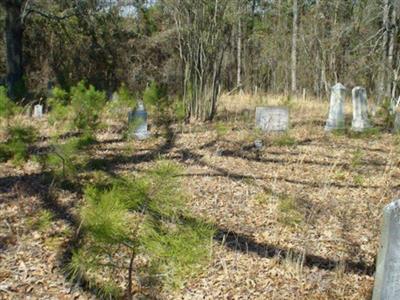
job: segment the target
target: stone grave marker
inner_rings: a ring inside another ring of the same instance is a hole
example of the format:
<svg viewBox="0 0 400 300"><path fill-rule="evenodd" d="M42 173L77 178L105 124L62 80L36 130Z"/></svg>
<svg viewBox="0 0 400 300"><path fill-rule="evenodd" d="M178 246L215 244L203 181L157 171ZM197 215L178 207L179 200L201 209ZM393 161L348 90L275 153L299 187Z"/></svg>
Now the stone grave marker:
<svg viewBox="0 0 400 300"><path fill-rule="evenodd" d="M381 233L380 244L376 269L374 287L372 300L398 300L400 296L400 199L394 201L386 206L383 211L383 225Z"/></svg>
<svg viewBox="0 0 400 300"><path fill-rule="evenodd" d="M346 89L341 83L338 83L332 87L331 90L330 103L329 114L328 118L326 122L325 130L328 131L339 129L344 129L345 125L344 112L344 105Z"/></svg>
<svg viewBox="0 0 400 300"><path fill-rule="evenodd" d="M147 117L147 112L145 111L143 103L139 103L137 109L128 113L128 121L129 129L130 131L129 136L141 140L148 138L149 134L148 130Z"/></svg>
<svg viewBox="0 0 400 300"><path fill-rule="evenodd" d="M38 104L34 106L33 117L36 118L42 118L43 116L43 106L44 105Z"/></svg>
<svg viewBox="0 0 400 300"><path fill-rule="evenodd" d="M372 128L368 119L368 115L367 94L365 88L361 87L355 87L352 91L353 111L352 130L354 131L361 132L368 128Z"/></svg>
<svg viewBox="0 0 400 300"><path fill-rule="evenodd" d="M400 131L400 111L396 110L394 113L394 127L393 129L395 133L399 133Z"/></svg>
<svg viewBox="0 0 400 300"><path fill-rule="evenodd" d="M256 107L256 127L260 129L265 132L284 131L288 130L289 124L289 112L287 107L277 106L271 106L267 107Z"/></svg>

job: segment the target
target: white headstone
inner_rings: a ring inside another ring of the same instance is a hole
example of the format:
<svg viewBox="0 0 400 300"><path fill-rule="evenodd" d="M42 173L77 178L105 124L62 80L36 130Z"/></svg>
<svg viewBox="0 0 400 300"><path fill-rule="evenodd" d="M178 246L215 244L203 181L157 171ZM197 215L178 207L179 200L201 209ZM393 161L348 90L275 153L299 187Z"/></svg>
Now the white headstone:
<svg viewBox="0 0 400 300"><path fill-rule="evenodd" d="M378 256L373 294L372 300L398 300L400 297L400 200L396 200L386 206L383 211L383 226L381 234L380 245Z"/></svg>
<svg viewBox="0 0 400 300"><path fill-rule="evenodd" d="M43 116L43 106L39 104L38 104L34 106L33 117L36 118L42 118Z"/></svg>
<svg viewBox="0 0 400 300"><path fill-rule="evenodd" d="M344 105L346 89L341 83L338 83L331 88L330 105L329 114L328 118L326 122L325 130L328 131L339 129L344 129L345 125L344 110Z"/></svg>
<svg viewBox="0 0 400 300"><path fill-rule="evenodd" d="M371 127L370 123L368 119L368 115L367 94L365 88L361 87L355 87L352 91L353 111L352 130L361 132L366 129Z"/></svg>
<svg viewBox="0 0 400 300"><path fill-rule="evenodd" d="M265 132L276 131L284 131L288 130L289 124L289 115L288 108L284 107L277 106L275 107L272 106L268 107L256 107L256 127L260 129Z"/></svg>
<svg viewBox="0 0 400 300"><path fill-rule="evenodd" d="M129 135L134 137L137 139L142 140L147 139L149 135L147 121L147 112L146 112L142 103L138 103L138 108L134 111L129 112L128 117L128 125L133 127L129 129L133 131L133 132Z"/></svg>
<svg viewBox="0 0 400 300"><path fill-rule="evenodd" d="M119 100L119 96L118 92L114 91L116 92L113 92L111 97L111 101L118 101Z"/></svg>

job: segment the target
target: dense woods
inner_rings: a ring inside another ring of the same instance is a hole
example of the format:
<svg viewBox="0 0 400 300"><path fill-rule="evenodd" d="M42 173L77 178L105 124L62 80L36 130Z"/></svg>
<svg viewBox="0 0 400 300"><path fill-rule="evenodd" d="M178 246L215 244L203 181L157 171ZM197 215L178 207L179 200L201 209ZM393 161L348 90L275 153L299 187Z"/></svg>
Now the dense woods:
<svg viewBox="0 0 400 300"><path fill-rule="evenodd" d="M211 119L215 113L217 99L221 91L243 90L254 93L258 91L273 93L304 93L322 98L326 96L331 86L338 81L348 85L364 85L378 101L399 96L400 75L399 48L400 33L399 29L400 3L394 0L348 1L303 0L293 1L234 0L211 0L195 2L184 0L88 1L2 0L1 25L5 33L5 39L1 45L1 75L16 96L45 94L49 83L68 88L84 78L99 89L105 90L111 95L123 82L138 95L152 80L168 89L168 95L182 99L186 105L188 115L200 119Z"/></svg>

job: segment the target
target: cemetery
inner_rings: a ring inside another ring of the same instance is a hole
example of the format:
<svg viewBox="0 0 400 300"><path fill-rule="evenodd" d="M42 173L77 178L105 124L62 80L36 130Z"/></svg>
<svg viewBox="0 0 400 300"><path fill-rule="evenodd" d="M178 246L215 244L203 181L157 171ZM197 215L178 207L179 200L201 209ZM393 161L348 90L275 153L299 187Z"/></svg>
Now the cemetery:
<svg viewBox="0 0 400 300"><path fill-rule="evenodd" d="M148 115L144 102L138 102L135 110L128 106L120 108L121 116L115 116L112 107L106 106L100 117L104 126L96 131L96 143L85 146L76 159L85 165L74 175L64 174L59 184L49 185L44 174L50 171L40 163L40 157L51 143L46 134L67 134L65 127L47 122L37 122L39 108L35 107L32 115L18 114L11 118L35 127L44 134L32 145L32 157L17 165L11 160L1 163L1 215L7 226L1 227L3 288L31 288L35 295L76 294L90 296L90 289L72 283L65 276L59 255L67 255L74 238L76 211L82 197L75 190L64 186L68 180L72 186L80 185L83 180L109 180L107 176L124 176L146 172L162 161L169 161L179 166L178 173L170 170L168 175L179 177L187 197L184 206L191 216L212 224L213 231L207 243L206 263L195 276L189 276L180 289L151 290L148 286L143 291L136 285L132 289L148 295L157 292L167 298L184 297L206 297L217 298L221 295L260 298L268 294L273 299L289 299L294 293L302 299L330 299L339 298L370 299L396 299L378 294L397 295L398 254L397 217L398 203L387 204L397 196L398 185L394 179L400 171L398 156L398 137L393 128L386 128L380 113L369 119L365 89L356 87L350 95L341 84L333 85L330 103L295 99L288 102L283 98L241 95L221 97L219 123L190 125L180 130L177 124L171 124L161 130L155 130L153 115ZM50 279L57 284L46 288L39 282ZM35 253L33 257L23 259L25 251ZM41 113L41 118L51 119L51 113ZM127 130L127 136L117 130L121 126ZM15 258L20 256L20 265L13 265ZM113 100L110 104L117 105L119 100ZM66 136L61 143L69 142ZM19 203L9 200L19 198ZM241 114L249 110L253 114Z"/></svg>
<svg viewBox="0 0 400 300"><path fill-rule="evenodd" d="M73 0L0 0L0 164L0 300L16 299L231 300L248 299L265 300L400 300L400 0L347 1L255 0Z"/></svg>

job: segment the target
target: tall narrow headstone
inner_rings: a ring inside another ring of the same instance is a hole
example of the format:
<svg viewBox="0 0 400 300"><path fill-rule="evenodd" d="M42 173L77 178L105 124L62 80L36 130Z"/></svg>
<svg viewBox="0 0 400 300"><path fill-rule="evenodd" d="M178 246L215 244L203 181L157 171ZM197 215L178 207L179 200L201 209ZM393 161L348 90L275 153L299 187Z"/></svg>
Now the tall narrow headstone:
<svg viewBox="0 0 400 300"><path fill-rule="evenodd" d="M36 118L42 118L43 114L43 106L40 104L38 104L34 106L33 117Z"/></svg>
<svg viewBox="0 0 400 300"><path fill-rule="evenodd" d="M275 106L276 107L272 106L268 107L256 107L256 127L260 129L265 132L276 131L284 131L288 130L289 124L289 112L287 107Z"/></svg>
<svg viewBox="0 0 400 300"><path fill-rule="evenodd" d="M368 119L368 115L367 94L365 88L361 87L355 87L352 91L353 111L352 130L361 132L366 129L371 127L370 123Z"/></svg>
<svg viewBox="0 0 400 300"><path fill-rule="evenodd" d="M341 83L338 83L332 87L331 90L330 102L329 115L325 126L325 130L328 131L339 129L344 129L345 125L344 110L344 105L346 89Z"/></svg>
<svg viewBox="0 0 400 300"><path fill-rule="evenodd" d="M400 111L397 111L397 109L394 113L394 122L393 126L394 126L393 130L395 133L399 133L400 131Z"/></svg>
<svg viewBox="0 0 400 300"><path fill-rule="evenodd" d="M137 109L134 111L129 112L128 117L129 130L131 131L129 134L130 136L140 140L142 140L146 139L149 135L148 131L147 118L147 112L146 112L142 103L139 103Z"/></svg>
<svg viewBox="0 0 400 300"><path fill-rule="evenodd" d="M375 276L375 280L372 300L398 300L400 296L400 200L396 200L384 207L383 214L383 226L381 234L379 251Z"/></svg>

